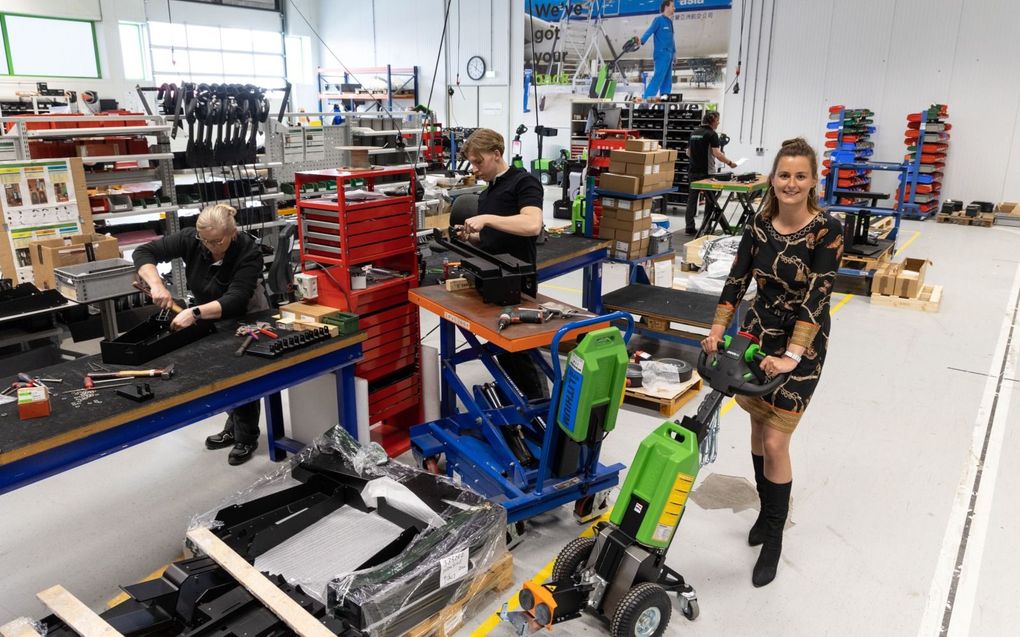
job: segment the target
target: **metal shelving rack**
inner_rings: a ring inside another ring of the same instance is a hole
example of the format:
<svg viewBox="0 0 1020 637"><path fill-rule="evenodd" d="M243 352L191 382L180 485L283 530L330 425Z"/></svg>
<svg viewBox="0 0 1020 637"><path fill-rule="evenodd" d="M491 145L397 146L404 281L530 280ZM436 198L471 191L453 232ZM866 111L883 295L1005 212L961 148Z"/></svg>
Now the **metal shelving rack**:
<svg viewBox="0 0 1020 637"><path fill-rule="evenodd" d="M923 220L937 214L939 207L943 170L948 147L950 124L944 120L948 115L948 108L942 104L934 104L928 110L908 115L904 142L907 147L905 159L910 165L910 170L900 177L901 185L898 195L904 218Z"/></svg>
<svg viewBox="0 0 1020 637"><path fill-rule="evenodd" d="M677 207L685 206L689 190L689 174L690 162L686 153L691 133L700 125L705 107L701 102L682 101L632 105L625 113L626 126L638 132L643 138L658 140L663 148L678 150L675 165L674 185L676 192L668 194L666 198L667 203Z"/></svg>
<svg viewBox="0 0 1020 637"><path fill-rule="evenodd" d="M172 127L162 115L124 115L81 116L77 115L48 115L0 118L0 129L7 131L2 140L12 142L18 161L32 160L30 145L31 140L72 140L78 138L128 135L154 137L156 143L149 146L149 153L84 157L80 158L86 167L86 186L93 187L156 181L161 184L164 202L153 207L115 213L94 214L92 219L112 226L111 221L130 217L145 221L163 220L167 233L180 230L169 134ZM172 292L180 298L184 296L186 290L183 263L179 259L172 261ZM41 129L28 127L30 123L64 124L64 127ZM109 123L122 121L138 122L143 120L152 124L115 126ZM100 166L112 166L111 170L96 170ZM140 161L151 165L139 166Z"/></svg>
<svg viewBox="0 0 1020 637"><path fill-rule="evenodd" d="M326 105L338 101L344 103L349 111L356 111L358 103L381 101L385 100L387 110L393 110L394 100L413 100L414 105L418 103L418 92L419 71L417 66L402 68L395 68L391 65L377 67L345 68L326 68L322 67L318 68L319 111L327 111ZM331 78L343 77L343 84L350 84L353 73L363 79L365 74L385 74L386 88L380 91L371 90L365 94L354 91L329 91L327 86L338 83ZM394 87L394 77L398 78L407 77L403 83ZM410 92L405 88L411 83Z"/></svg>
<svg viewBox="0 0 1020 637"><path fill-rule="evenodd" d="M835 188L846 191L869 192L871 184L871 173L869 169L859 169L847 167L853 163L867 163L873 155L874 144L869 137L876 132L873 123L874 112L866 108L848 109L840 105L829 108L829 121L826 126L824 155L822 175L827 178L830 174L835 175ZM831 166L835 161L845 166L837 171ZM844 198L837 203L849 204L853 200ZM829 181L825 179L827 194Z"/></svg>

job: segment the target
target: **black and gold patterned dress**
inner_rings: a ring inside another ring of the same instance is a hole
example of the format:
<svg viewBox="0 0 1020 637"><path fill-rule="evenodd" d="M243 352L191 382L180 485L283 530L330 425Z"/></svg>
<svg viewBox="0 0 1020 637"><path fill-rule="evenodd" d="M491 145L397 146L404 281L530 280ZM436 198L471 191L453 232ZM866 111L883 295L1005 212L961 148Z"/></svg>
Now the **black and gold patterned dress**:
<svg viewBox="0 0 1020 637"><path fill-rule="evenodd" d="M825 212L820 212L803 228L793 234L781 235L770 221L757 214L745 229L732 268L721 295L713 323L728 326L753 276L757 286L757 293L740 327L760 340L762 351L769 355L782 356L790 343L806 347L803 357L786 382L769 394L759 398L736 395L737 402L756 419L775 429L789 433L795 429L812 396L820 377L826 353L830 326L829 303L843 249L842 223Z"/></svg>

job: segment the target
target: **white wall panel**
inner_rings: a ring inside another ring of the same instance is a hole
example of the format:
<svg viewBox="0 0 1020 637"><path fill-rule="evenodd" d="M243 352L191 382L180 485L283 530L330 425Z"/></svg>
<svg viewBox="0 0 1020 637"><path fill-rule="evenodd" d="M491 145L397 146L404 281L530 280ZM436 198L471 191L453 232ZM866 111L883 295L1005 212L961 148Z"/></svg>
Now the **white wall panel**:
<svg viewBox="0 0 1020 637"><path fill-rule="evenodd" d="M1020 89L1015 62L1016 26L1020 20L1020 5L1010 0L864 0L849 2L834 0L778 0L776 7L771 66L765 74L771 0L734 0L728 75L732 80L739 49L741 4L752 17L744 24L744 52L740 94L727 93L722 104L723 130L734 139L726 154L755 157L749 168L763 171L782 140L800 134L817 146L822 146L827 107L835 104L876 110L876 160L899 161L905 153L903 134L907 113L918 112L933 103L947 103L953 128L943 192L947 198L996 200L1020 198L1020 132L1018 128ZM758 28L762 8L764 15L759 55ZM753 156L761 135L764 156ZM889 177L875 180L878 187L889 187ZM763 106L765 75L768 79L768 98ZM755 100L754 85L760 83Z"/></svg>

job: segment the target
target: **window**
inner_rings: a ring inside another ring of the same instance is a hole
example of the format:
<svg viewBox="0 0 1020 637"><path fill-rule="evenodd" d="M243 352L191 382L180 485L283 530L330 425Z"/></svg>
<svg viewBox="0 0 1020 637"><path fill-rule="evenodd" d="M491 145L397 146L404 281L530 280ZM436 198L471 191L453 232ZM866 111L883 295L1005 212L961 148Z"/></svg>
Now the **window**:
<svg viewBox="0 0 1020 637"><path fill-rule="evenodd" d="M131 80L143 80L152 77L147 68L145 52L148 48L145 44L145 30L142 24L137 23L121 22L119 26L119 30L124 74L125 78Z"/></svg>
<svg viewBox="0 0 1020 637"><path fill-rule="evenodd" d="M200 83L250 83L269 88L281 86L286 74L283 50L283 38L280 33L247 29L149 22L148 27L153 76L157 84L190 81Z"/></svg>
<svg viewBox="0 0 1020 637"><path fill-rule="evenodd" d="M10 14L0 14L6 59L3 70L8 75L31 76L90 78L101 78L94 22L89 21Z"/></svg>
<svg viewBox="0 0 1020 637"><path fill-rule="evenodd" d="M286 63L287 79L293 84L314 84L315 73L312 67L311 48L311 39L307 36L286 36Z"/></svg>

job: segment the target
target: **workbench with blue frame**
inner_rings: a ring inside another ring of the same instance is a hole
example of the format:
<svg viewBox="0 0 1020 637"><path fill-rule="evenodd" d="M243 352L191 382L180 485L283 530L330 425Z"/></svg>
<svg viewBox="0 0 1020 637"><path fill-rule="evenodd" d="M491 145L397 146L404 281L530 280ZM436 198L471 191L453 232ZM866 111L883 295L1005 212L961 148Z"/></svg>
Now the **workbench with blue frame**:
<svg viewBox="0 0 1020 637"><path fill-rule="evenodd" d="M577 270L582 270L582 306L594 313L601 313L602 264L608 257L611 241L568 234L549 233L548 239L536 246L537 256L537 281L542 283ZM459 256L446 253L433 252L426 260L426 267L433 271L441 271L443 256L449 256L453 260L458 260ZM436 283L436 278L427 276L422 285L430 285Z"/></svg>
<svg viewBox="0 0 1020 637"><path fill-rule="evenodd" d="M581 474L557 478L552 475L549 457L564 435L550 416L550 407L557 399L555 382L551 399L527 400L503 372L495 357L502 352L529 352L539 369L554 381L558 378L558 363L551 367L538 350L547 346L556 352L566 320L553 320L540 324L519 323L499 332L497 325L503 307L484 303L474 289L450 291L441 286L426 286L409 291L410 301L440 318L441 419L411 428L412 450L419 461L427 461L439 455L447 457L446 474L459 476L463 483L506 508L508 523L512 524L571 502L577 502L611 488L617 484L621 464L605 466L598 462L601 444L587 451L579 465L590 468ZM494 409L477 388L470 390L457 375L457 367L471 361L481 361L508 404ZM501 429L522 426L542 440L528 445L540 464L537 468L525 468L512 453ZM584 319L570 334L577 335L605 326L612 317ZM535 300L524 297L519 305L531 307L554 300L539 294ZM457 352L456 337L458 330L469 346ZM535 419L546 419L543 432L535 425ZM458 398L464 404L464 412L458 409Z"/></svg>
<svg viewBox="0 0 1020 637"><path fill-rule="evenodd" d="M64 379L62 384L51 384L51 416L20 421L16 403L0 405L0 493L4 493L210 417L254 400L264 399L270 459L278 461L302 448L302 444L285 437L280 391L330 372L336 375L339 424L356 437L357 407L354 386L354 365L361 357L362 333L333 338L269 359L249 355L234 357L240 341L234 334L238 320L219 321L218 331L176 351L146 363L145 368L160 368L174 362L175 372L171 379L139 378L136 382L149 384L156 397L140 404L117 395L115 389L98 390L96 398L72 408L74 394L62 393L82 386L89 362L101 363L100 356L91 356L32 371L41 377ZM125 369L121 366L107 365L111 370Z"/></svg>

